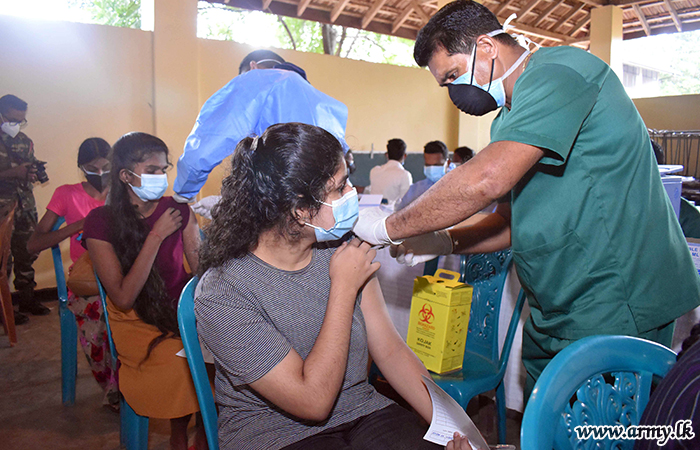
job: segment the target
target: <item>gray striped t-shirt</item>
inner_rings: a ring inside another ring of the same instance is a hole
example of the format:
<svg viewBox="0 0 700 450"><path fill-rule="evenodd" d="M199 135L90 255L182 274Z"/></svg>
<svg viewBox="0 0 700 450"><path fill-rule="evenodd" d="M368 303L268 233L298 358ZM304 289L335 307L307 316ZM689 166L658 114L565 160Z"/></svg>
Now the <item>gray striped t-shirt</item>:
<svg viewBox="0 0 700 450"><path fill-rule="evenodd" d="M304 359L310 353L322 326L330 291L329 263L335 249L314 249L312 260L308 266L298 271L285 271L273 267L251 254L206 272L197 287L195 307L199 335L213 353L216 367L216 400L219 405L219 439L222 450L278 449L330 428L346 423L390 405L391 401L377 393L367 381L368 350L365 323L360 307L361 295L357 300L353 318L347 368L341 391L329 419L322 423L313 423L296 418L280 409L247 386L265 375L283 359L292 347Z"/></svg>

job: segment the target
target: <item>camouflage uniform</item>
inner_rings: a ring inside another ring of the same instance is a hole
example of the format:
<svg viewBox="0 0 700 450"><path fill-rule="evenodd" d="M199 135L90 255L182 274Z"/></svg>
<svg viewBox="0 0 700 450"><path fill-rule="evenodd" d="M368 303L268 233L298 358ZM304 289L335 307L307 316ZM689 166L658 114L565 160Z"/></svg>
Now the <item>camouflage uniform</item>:
<svg viewBox="0 0 700 450"><path fill-rule="evenodd" d="M0 180L0 208L16 201L17 205L15 210L14 227L11 242L11 250L12 258L7 267L8 275L11 270L14 259L14 286L21 296L31 296L35 285L33 263L37 259L37 254L30 254L27 250L27 243L36 226L38 219L32 183L27 180L4 178ZM34 153L32 140L21 131L14 139L5 133L0 132L1 143L0 148L0 172L13 168L27 162L31 163L36 161Z"/></svg>

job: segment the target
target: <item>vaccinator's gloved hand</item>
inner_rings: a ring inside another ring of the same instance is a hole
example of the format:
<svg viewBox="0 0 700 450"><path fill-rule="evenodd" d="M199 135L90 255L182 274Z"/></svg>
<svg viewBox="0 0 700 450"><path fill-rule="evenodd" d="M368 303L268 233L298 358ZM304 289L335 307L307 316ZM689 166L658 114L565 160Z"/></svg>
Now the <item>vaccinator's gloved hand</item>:
<svg viewBox="0 0 700 450"><path fill-rule="evenodd" d="M192 210L196 213L208 219L212 220L211 212L212 208L220 201L221 197L220 195L213 195L204 198L192 206Z"/></svg>
<svg viewBox="0 0 700 450"><path fill-rule="evenodd" d="M403 243L391 246L390 251L391 256L396 258L397 262L410 266L414 266L421 263L431 260L440 255L450 255L453 251L453 241L447 229L438 231L406 239Z"/></svg>
<svg viewBox="0 0 700 450"><path fill-rule="evenodd" d="M193 201L195 197L189 198L184 197L177 193L176 192L173 196L173 198L176 202L181 203L189 203Z"/></svg>
<svg viewBox="0 0 700 450"><path fill-rule="evenodd" d="M358 220L353 229L354 234L362 240L373 245L379 245L383 246L392 244L397 245L403 241L393 241L389 238L386 227L386 219L391 213L379 207L368 207L366 208L360 208Z"/></svg>

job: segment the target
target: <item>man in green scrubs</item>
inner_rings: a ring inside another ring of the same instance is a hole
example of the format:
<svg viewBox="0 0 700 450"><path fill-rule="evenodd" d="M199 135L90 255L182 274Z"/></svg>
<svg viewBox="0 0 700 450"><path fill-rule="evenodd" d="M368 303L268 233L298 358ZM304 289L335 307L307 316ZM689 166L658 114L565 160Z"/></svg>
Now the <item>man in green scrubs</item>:
<svg viewBox="0 0 700 450"><path fill-rule="evenodd" d="M386 218L377 210L363 210L354 233L373 244L394 244L413 235L399 247L401 253L413 255L490 252L511 246L517 272L528 297L532 313L524 328L523 357L528 374L528 392L550 359L572 341L594 334L620 334L643 337L671 346L674 319L700 304L700 283L686 243L661 182L646 127L619 80L607 64L587 52L569 47L543 48L531 54L503 31L495 16L485 7L472 1L458 0L442 8L419 33L413 55L420 66L427 66L440 85L447 86L453 102L463 111L477 116L502 107L491 128L491 143L471 160L450 172L409 207ZM511 203L499 203L496 212L474 226L437 231L459 223L511 191Z"/></svg>

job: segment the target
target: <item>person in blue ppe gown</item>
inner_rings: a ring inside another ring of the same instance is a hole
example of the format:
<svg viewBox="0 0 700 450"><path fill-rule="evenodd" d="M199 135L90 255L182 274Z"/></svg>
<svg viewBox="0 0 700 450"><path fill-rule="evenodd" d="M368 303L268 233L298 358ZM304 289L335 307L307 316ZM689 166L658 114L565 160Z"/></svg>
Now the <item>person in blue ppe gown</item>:
<svg viewBox="0 0 700 450"><path fill-rule="evenodd" d="M214 94L203 106L192 130L185 144L184 151L177 164L177 176L174 183L175 199L181 202L187 202L193 199L205 183L210 172L233 152L239 141L248 136L260 135L271 125L279 123L298 122L320 127L334 135L347 151L344 137L347 118L347 106L314 88L307 80L304 70L286 61L280 56L270 50L256 50L245 57L239 66L239 75Z"/></svg>

